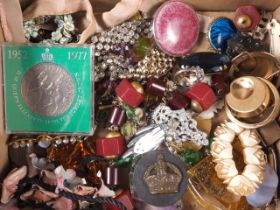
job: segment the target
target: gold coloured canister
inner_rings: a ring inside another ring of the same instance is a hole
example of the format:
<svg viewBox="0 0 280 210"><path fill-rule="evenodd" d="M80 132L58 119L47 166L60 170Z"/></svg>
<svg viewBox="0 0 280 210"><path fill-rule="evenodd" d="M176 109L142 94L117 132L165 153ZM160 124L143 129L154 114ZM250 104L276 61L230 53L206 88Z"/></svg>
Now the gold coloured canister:
<svg viewBox="0 0 280 210"><path fill-rule="evenodd" d="M280 98L279 93L275 86L269 81L265 79L261 78L258 78L262 81L269 87L271 94L271 103L269 106L263 113L256 117L248 118L244 118L242 119L235 116L234 116L226 102L225 105L225 111L228 118L233 122L241 127L243 127L249 129L254 129L259 128L268 124L274 120L275 119L276 119L279 114L280 110Z"/></svg>
<svg viewBox="0 0 280 210"><path fill-rule="evenodd" d="M274 75L278 74L280 69L279 70L280 63L272 54L265 52L242 52L242 53L235 57L232 61L232 65L229 71L232 74L236 77L249 76L254 76L259 77L270 80L272 79Z"/></svg>
<svg viewBox="0 0 280 210"><path fill-rule="evenodd" d="M267 85L261 80L256 77L248 76L244 76L246 77L241 77L233 81L230 86L230 93L226 95L225 101L228 107L234 116L241 118L249 118L258 116L260 114L268 107L271 97L270 91Z"/></svg>

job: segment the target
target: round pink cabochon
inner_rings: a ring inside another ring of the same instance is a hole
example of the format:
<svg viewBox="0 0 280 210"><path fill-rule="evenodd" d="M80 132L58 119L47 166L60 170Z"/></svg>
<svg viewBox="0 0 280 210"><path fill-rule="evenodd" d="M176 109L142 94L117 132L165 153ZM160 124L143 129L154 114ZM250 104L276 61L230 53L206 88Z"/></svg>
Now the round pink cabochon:
<svg viewBox="0 0 280 210"><path fill-rule="evenodd" d="M181 1L176 0L172 0L165 3L159 8L155 14L153 25L154 35L155 41L162 51L170 55L175 56L181 56L187 54L193 47L196 43L198 38L199 32L199 20L193 8Z"/></svg>

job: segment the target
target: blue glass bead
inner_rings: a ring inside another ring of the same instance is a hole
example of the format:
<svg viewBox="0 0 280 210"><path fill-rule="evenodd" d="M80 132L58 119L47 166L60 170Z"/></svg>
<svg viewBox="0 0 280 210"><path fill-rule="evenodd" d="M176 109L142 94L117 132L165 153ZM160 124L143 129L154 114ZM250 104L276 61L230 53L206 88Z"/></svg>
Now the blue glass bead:
<svg viewBox="0 0 280 210"><path fill-rule="evenodd" d="M198 66L202 68L205 72L206 73L213 73L218 72L224 70L225 67L230 64L231 60L227 55L219 53L209 52L200 52L198 53L194 53L187 56L179 59L179 65L182 66Z"/></svg>
<svg viewBox="0 0 280 210"><path fill-rule="evenodd" d="M209 35L209 41L212 47L218 50L225 51L227 47L227 40L231 38L233 38L237 36L237 31L235 27L233 22L230 19L226 18L219 18L215 20L214 20L210 27L208 37Z"/></svg>

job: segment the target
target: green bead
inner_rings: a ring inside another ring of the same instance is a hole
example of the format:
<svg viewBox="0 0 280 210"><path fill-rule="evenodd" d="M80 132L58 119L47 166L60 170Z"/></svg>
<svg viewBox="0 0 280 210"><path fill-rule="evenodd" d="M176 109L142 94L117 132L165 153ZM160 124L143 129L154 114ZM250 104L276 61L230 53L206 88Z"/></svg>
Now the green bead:
<svg viewBox="0 0 280 210"><path fill-rule="evenodd" d="M121 105L122 108L125 112L128 120L130 120L135 123L138 124L140 120L136 113L135 114L135 109L132 108L124 104Z"/></svg>
<svg viewBox="0 0 280 210"><path fill-rule="evenodd" d="M133 122L129 121L127 121L121 128L121 134L127 138L131 138L136 132L136 126Z"/></svg>
<svg viewBox="0 0 280 210"><path fill-rule="evenodd" d="M143 37L143 38L138 39L138 40L133 47L133 51L136 55L138 57L142 57L142 58L146 55L147 51L151 49L152 45L152 43L151 39Z"/></svg>
<svg viewBox="0 0 280 210"><path fill-rule="evenodd" d="M124 167L130 165L133 159L133 155L131 155L126 158L119 158L115 160L113 164L114 164L114 166L120 167Z"/></svg>
<svg viewBox="0 0 280 210"><path fill-rule="evenodd" d="M200 151L196 151L192 149L188 149L190 148L187 149L183 152L180 154L181 159L186 163L192 165L194 165L199 162L202 158L202 153Z"/></svg>

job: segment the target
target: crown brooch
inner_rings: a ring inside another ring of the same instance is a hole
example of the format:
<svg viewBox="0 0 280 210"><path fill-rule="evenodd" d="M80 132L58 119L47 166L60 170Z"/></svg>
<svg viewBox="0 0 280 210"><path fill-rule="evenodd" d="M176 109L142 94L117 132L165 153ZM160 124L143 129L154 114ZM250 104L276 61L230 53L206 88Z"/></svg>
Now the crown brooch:
<svg viewBox="0 0 280 210"><path fill-rule="evenodd" d="M182 175L179 169L174 164L164 161L164 158L162 154L157 155L157 162L149 166L144 175L144 181L147 185L151 194L175 193L179 191L179 185L182 180Z"/></svg>

